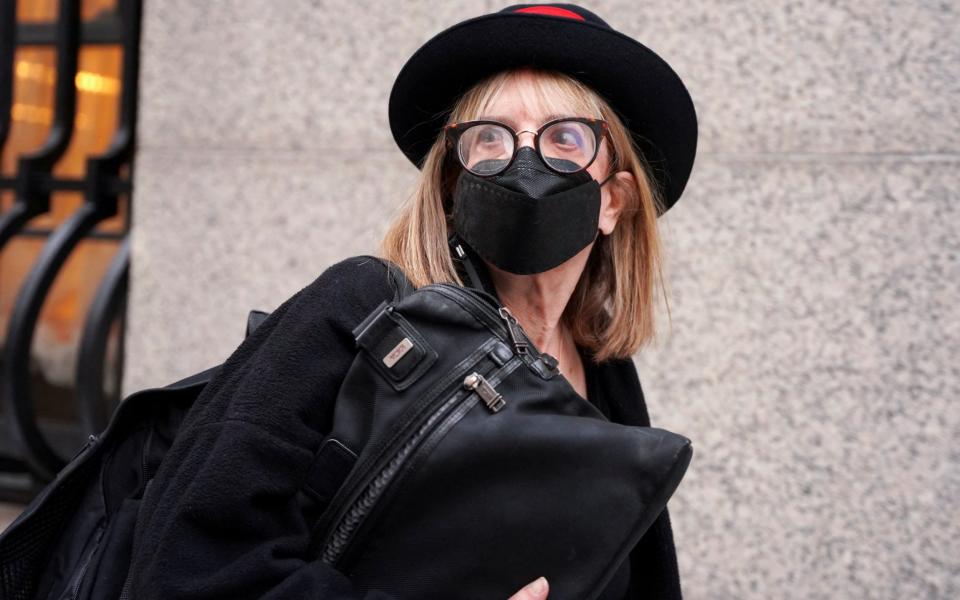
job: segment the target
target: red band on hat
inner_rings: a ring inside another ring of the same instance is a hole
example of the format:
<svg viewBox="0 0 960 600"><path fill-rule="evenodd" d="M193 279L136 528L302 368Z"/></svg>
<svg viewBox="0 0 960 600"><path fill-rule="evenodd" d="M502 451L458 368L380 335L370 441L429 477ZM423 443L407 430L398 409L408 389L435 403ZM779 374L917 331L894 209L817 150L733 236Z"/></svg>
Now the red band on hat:
<svg viewBox="0 0 960 600"><path fill-rule="evenodd" d="M547 6L533 6L514 10L513 12L520 13L540 14L575 19L585 21L584 17L572 11L562 8Z"/></svg>

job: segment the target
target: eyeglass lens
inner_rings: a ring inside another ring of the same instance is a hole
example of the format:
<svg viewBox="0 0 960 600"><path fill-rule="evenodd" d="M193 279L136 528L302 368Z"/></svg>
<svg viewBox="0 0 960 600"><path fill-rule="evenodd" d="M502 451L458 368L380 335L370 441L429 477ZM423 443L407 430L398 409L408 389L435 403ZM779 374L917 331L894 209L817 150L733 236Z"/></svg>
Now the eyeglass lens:
<svg viewBox="0 0 960 600"><path fill-rule="evenodd" d="M560 121L545 129L540 135L539 143L541 157L547 165L558 171L569 173L581 170L590 163L596 153L597 141L594 133L589 125L576 121ZM464 130L460 137L458 150L462 164L476 175L491 175L502 171L513 157L515 140L511 131L501 125L487 123L474 125Z"/></svg>

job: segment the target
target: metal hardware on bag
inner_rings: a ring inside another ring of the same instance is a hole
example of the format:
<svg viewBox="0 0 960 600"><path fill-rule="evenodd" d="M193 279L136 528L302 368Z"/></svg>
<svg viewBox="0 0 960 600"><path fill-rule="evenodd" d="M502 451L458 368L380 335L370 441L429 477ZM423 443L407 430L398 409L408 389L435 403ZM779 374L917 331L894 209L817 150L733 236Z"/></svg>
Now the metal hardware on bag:
<svg viewBox="0 0 960 600"><path fill-rule="evenodd" d="M522 327L519 324L515 316L511 314L507 307L503 306L498 309L499 315L506 323L511 341L518 355L524 355L528 354L528 344L522 337L517 335L514 327L522 331Z"/></svg>
<svg viewBox="0 0 960 600"><path fill-rule="evenodd" d="M413 344L408 337L404 337L382 360L385 366L392 367L413 347Z"/></svg>
<svg viewBox="0 0 960 600"><path fill-rule="evenodd" d="M466 389L476 391L480 397L492 412L497 412L503 408L505 401L503 397L483 376L475 371L464 378L463 385Z"/></svg>

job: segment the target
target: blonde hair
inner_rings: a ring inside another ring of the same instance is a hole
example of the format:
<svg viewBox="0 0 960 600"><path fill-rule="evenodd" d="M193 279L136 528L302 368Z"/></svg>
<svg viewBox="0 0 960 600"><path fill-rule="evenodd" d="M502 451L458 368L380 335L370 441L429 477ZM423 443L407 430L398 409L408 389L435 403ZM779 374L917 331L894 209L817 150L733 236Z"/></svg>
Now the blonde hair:
<svg viewBox="0 0 960 600"><path fill-rule="evenodd" d="M533 88L543 108L554 113L576 111L577 115L607 120L612 147L611 170L632 172L636 186L628 185L614 177L606 184L618 187L624 201L618 223L611 234L597 237L584 270L561 317L577 344L588 349L597 363L610 358L629 358L656 336L654 317L654 298L657 287L663 288L661 245L656 216L662 212L661 196L639 149L616 113L602 97L581 82L563 73L525 67L538 76L533 78ZM413 191L400 206L381 243L380 255L401 267L416 287L437 282L454 282L463 285L453 261L447 241L452 225L452 197L457 176L462 168L447 148L443 136L439 136L423 160L420 176ZM507 83L524 69L497 72L475 84L459 98L452 108L447 122L452 123L479 118ZM669 303L664 292L668 316Z"/></svg>

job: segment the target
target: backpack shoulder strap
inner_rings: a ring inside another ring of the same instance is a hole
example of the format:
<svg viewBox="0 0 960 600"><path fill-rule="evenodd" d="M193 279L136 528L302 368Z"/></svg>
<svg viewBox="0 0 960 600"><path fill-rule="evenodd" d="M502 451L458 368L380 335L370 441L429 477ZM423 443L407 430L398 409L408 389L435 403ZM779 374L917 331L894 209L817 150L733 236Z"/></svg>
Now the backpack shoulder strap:
<svg viewBox="0 0 960 600"><path fill-rule="evenodd" d="M448 244L451 250L451 254L454 264L465 283L465 287L481 290L487 290L469 252L464 248L465 244L458 234L455 232L448 237Z"/></svg>

